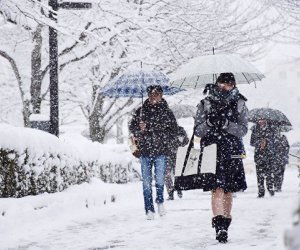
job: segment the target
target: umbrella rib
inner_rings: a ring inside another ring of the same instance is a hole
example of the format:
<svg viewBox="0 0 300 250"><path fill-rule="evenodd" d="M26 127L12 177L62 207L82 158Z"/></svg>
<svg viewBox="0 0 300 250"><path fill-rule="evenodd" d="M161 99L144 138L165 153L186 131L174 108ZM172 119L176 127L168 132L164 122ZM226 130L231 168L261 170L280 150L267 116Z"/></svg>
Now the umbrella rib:
<svg viewBox="0 0 300 250"><path fill-rule="evenodd" d="M262 78L263 80L263 77L260 77L258 73L257 76L261 82Z"/></svg>
<svg viewBox="0 0 300 250"><path fill-rule="evenodd" d="M249 85L250 83L245 74L246 73L242 73L248 83Z"/></svg>
<svg viewBox="0 0 300 250"><path fill-rule="evenodd" d="M256 75L258 78L260 82L263 78L262 76L261 78L259 74L256 74ZM255 88L256 86L256 80L255 82Z"/></svg>
<svg viewBox="0 0 300 250"><path fill-rule="evenodd" d="M184 78L180 86L181 89L184 82L185 82L186 78Z"/></svg>
<svg viewBox="0 0 300 250"><path fill-rule="evenodd" d="M264 77L260 77L259 74L256 74L256 75L260 82L262 80L263 78ZM254 81L255 85L255 89L257 86L256 85L256 81Z"/></svg>

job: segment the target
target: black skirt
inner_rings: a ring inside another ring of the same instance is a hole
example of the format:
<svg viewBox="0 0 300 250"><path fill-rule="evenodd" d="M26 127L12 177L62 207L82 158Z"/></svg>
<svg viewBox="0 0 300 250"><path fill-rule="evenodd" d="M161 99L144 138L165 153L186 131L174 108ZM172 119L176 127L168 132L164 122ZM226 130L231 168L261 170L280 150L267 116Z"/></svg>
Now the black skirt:
<svg viewBox="0 0 300 250"><path fill-rule="evenodd" d="M232 135L224 133L220 135L213 134L209 134L203 138L201 142L203 146L206 146L216 142L217 146L217 155L216 176L216 180L214 184L207 187L202 190L206 191L210 191L219 188L223 189L225 193L230 192L234 192L243 191L247 189L244 167L242 158L231 158L237 156L241 156L245 154L243 143L241 138L238 138Z"/></svg>
<svg viewBox="0 0 300 250"><path fill-rule="evenodd" d="M232 193L235 192L243 191L247 189L247 185L246 181L244 168L242 159L230 159L224 160L226 159L223 160L218 162L216 168L216 179L213 189L211 186L207 188L204 188L203 191L211 191L216 189L219 188L223 189L225 193L230 192Z"/></svg>

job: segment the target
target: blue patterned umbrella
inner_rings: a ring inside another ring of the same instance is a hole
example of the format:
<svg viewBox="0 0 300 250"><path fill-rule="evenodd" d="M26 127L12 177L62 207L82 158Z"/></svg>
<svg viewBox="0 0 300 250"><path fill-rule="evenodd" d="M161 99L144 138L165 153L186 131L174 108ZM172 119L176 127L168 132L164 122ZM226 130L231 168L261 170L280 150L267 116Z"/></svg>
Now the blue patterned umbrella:
<svg viewBox="0 0 300 250"><path fill-rule="evenodd" d="M100 89L100 93L105 96L112 97L135 97L142 98L147 96L147 87L154 85L159 85L162 87L164 95L172 95L183 90L176 87L171 87L169 84L169 79L163 73L156 71L150 71L140 70L138 71L128 72L123 74L118 78L110 84L106 85L104 88Z"/></svg>

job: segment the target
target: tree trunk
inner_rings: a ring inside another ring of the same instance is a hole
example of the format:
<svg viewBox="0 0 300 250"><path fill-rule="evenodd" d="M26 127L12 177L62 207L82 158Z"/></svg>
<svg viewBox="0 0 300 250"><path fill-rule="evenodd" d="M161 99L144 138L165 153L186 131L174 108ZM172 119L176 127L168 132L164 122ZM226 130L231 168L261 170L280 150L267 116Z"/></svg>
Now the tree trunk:
<svg viewBox="0 0 300 250"><path fill-rule="evenodd" d="M41 110L41 87L42 83L41 74L41 58L42 38L42 34L41 36L42 29L42 25L38 25L36 30L33 35L34 48L31 55L31 81L30 92L31 96L32 112L35 114L39 114Z"/></svg>
<svg viewBox="0 0 300 250"><path fill-rule="evenodd" d="M105 135L105 128L100 126L99 117L99 116L94 113L93 114L89 116L89 127L90 137L92 141L97 141L95 142L103 143Z"/></svg>
<svg viewBox="0 0 300 250"><path fill-rule="evenodd" d="M125 120L121 118L119 119L118 120L116 124L117 130L117 136L116 134L117 140L117 144L123 144L124 142L123 126L123 121Z"/></svg>
<svg viewBox="0 0 300 250"><path fill-rule="evenodd" d="M25 100L23 103L23 111L22 109L23 117L24 127L31 127L30 123L30 119L29 118L31 114L30 107L30 102L29 100Z"/></svg>
<svg viewBox="0 0 300 250"><path fill-rule="evenodd" d="M101 127L100 125L100 121L103 117L102 112L104 101L104 97L100 95L97 94L98 86L93 86L93 99L95 103L94 108L89 115L89 129L90 137L92 141L96 141L100 143L103 143L106 132L105 127Z"/></svg>

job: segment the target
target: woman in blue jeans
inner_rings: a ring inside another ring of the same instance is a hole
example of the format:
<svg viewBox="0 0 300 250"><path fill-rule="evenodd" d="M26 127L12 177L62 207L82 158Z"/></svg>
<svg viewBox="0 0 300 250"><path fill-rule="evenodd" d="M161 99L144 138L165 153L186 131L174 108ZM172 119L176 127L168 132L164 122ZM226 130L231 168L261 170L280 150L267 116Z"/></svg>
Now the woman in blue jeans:
<svg viewBox="0 0 300 250"><path fill-rule="evenodd" d="M140 158L142 174L144 203L147 219L151 220L154 219L155 210L153 202L152 187L152 168L154 167L156 194L156 201L159 215L162 216L166 213L163 205L164 201L164 179L167 161L166 156L169 152L172 141L177 133L178 127L177 122L173 113L168 106L167 102L162 98L163 92L162 88L158 85L153 85L147 88L148 98L140 108L136 111L130 124L129 129L133 136L138 143L140 150Z"/></svg>

